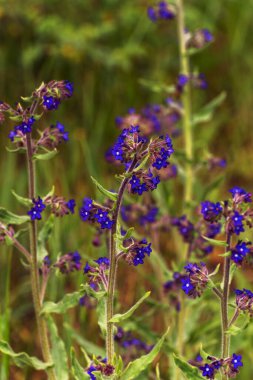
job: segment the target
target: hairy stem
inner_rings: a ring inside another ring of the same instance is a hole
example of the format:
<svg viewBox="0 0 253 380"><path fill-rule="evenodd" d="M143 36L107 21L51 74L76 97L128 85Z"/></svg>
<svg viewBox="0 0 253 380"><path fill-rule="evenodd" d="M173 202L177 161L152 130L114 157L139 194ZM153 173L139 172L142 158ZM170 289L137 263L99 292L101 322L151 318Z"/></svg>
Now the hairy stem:
<svg viewBox="0 0 253 380"><path fill-rule="evenodd" d="M191 125L191 97L189 84L186 84L183 90L182 97L183 111L182 120L184 135L184 146L186 159L185 168L184 198L185 207L188 207L188 214L190 217L190 209L189 207L192 201L193 195L193 172L192 168L193 152L193 139ZM184 5L183 0L177 0L177 22L179 46L180 66L180 73L188 77L190 73L189 62L186 50L185 39ZM186 313L185 300L183 295L181 298L181 309L178 315L178 325L177 346L177 350L180 355L183 355L184 343L184 333ZM181 376L181 371L176 367L175 380L180 380ZM184 256L186 259L188 255L186 251Z"/></svg>
<svg viewBox="0 0 253 380"><path fill-rule="evenodd" d="M223 296L221 300L221 327L222 325L221 331L222 335L221 348L221 356L222 358L226 358L229 356L229 352L230 340L229 334L227 334L227 331L229 327L228 314L228 304L230 285L229 283L230 279L230 262L231 260L229 256L225 258L223 272ZM227 252L231 250L231 235L228 231L227 235L227 239L226 242L227 242L226 251ZM224 379L225 379L229 378L225 375Z"/></svg>
<svg viewBox="0 0 253 380"><path fill-rule="evenodd" d="M110 321L113 316L114 306L114 300L115 288L117 272L117 256L116 235L119 215L124 193L127 185L130 178L126 176L121 183L119 188L118 195L115 207L113 213L112 218L113 222L113 226L110 232L110 241L109 248L110 260L110 264L108 286L108 291L106 305L106 331L106 350L108 363L112 363L114 354L114 333L113 335L114 324ZM128 174L133 170L136 164L136 160L135 158L127 171Z"/></svg>
<svg viewBox="0 0 253 380"><path fill-rule="evenodd" d="M185 180L184 195L184 199L186 206L189 206L189 203L191 203L193 196L193 172L192 168L193 152L193 140L191 122L191 97L190 86L188 82L184 87L182 95L183 113L182 120L184 133L185 145L186 162L185 167ZM177 4L178 36L179 43L180 67L181 74L189 77L190 73L189 61L186 49L185 40L185 30L184 11L184 7L183 0L177 0Z"/></svg>
<svg viewBox="0 0 253 380"><path fill-rule="evenodd" d="M40 314L42 305L40 299L40 286L38 265L37 258L37 224L36 220L31 220L29 228L30 243L31 265L31 284L33 300L34 307L37 325L39 333L41 347L43 358L45 362L52 362L52 358L51 356L47 328L45 319ZM28 174L28 190L30 199L34 199L36 195L35 192L35 172L33 158L31 134L29 132L26 136L27 147L26 154ZM54 369L50 368L48 371L48 378L51 380L56 380Z"/></svg>

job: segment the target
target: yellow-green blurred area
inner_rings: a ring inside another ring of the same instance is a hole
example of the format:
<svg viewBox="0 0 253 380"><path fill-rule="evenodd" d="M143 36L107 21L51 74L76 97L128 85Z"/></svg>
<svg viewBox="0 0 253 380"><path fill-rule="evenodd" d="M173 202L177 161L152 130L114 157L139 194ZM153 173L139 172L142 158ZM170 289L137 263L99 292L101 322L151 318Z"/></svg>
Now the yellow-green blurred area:
<svg viewBox="0 0 253 380"><path fill-rule="evenodd" d="M147 6L152 5L152 0L0 0L0 100L13 104L20 100L20 96L28 96L43 81L67 79L74 83L75 90L73 97L62 104L56 112L48 113L47 120L42 120L39 129L59 121L65 125L70 134L70 142L60 147L58 155L52 161L38 163L38 187L41 195L45 195L54 184L58 195L75 198L80 203L84 196L96 195L90 179L91 174L108 188L115 186L113 176L114 168L105 162L104 155L118 132L114 122L116 116L125 114L130 107L135 107L137 111L147 104L161 103L170 95L158 87L162 84L169 86L174 83L179 71L179 60L176 21L154 24L147 17ZM199 107L225 91L227 96L224 102L217 110L212 120L196 127L194 131L194 144L197 152L205 152L209 149L213 154L226 158L228 164L221 189L215 193L220 196L233 185L244 186L248 191L252 190L253 130L253 97L252 93L253 71L253 27L252 18L253 0L190 0L185 2L186 23L189 29L208 28L214 35L214 42L206 49L192 57L191 68L205 74L209 85L207 91L199 90L193 97L193 111L197 112ZM11 249L1 247L1 289L4 296L0 311L6 310L4 302L11 303L11 340L14 346L32 351L34 342L27 319L33 319L29 279L15 252L12 262L11 276L13 280L12 291L8 297L8 274ZM24 212L11 193L12 189L25 197L27 190L27 180L23 156L7 152L6 146L12 147L8 137L9 130L16 124L8 122L0 126L0 171L1 175L0 204L16 212ZM67 218L57 221L50 246L55 255L78 249L86 257L92 257L92 229L79 221L77 217ZM55 278L49 289L49 298L58 300L63 294L63 282L68 290L76 289L82 279L81 273L65 281L61 275ZM129 292L124 295L126 304L131 305L135 298L135 291L138 286L138 276L134 273L128 285L121 279L123 286L129 286ZM85 317L85 310L80 318L73 313L59 321L79 328ZM96 320L95 313L91 312L89 322L92 327L86 331L86 338L101 344L101 340L94 335ZM25 379L23 371L18 372L9 379ZM43 379L43 374L30 377L28 371L27 379ZM63 337L70 343L69 334L63 331ZM102 257L105 253L103 247L97 255ZM0 379L8 380L3 372ZM155 86L144 86L148 82ZM240 378L251 380L250 376Z"/></svg>

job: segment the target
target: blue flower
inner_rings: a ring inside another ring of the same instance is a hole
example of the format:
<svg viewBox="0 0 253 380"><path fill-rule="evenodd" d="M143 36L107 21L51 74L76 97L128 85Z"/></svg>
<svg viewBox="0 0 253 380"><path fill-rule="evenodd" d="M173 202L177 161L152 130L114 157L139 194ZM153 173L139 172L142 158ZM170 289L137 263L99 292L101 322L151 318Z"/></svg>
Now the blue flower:
<svg viewBox="0 0 253 380"><path fill-rule="evenodd" d="M213 40L213 36L212 34L208 29L204 28L201 30L204 36L206 44L207 43L212 42Z"/></svg>
<svg viewBox="0 0 253 380"><path fill-rule="evenodd" d="M237 186L236 186L232 188L228 191L232 194L233 198L233 200L238 202L239 200L239 203L243 202L248 203L252 202L251 198L252 194L251 193L247 193L244 189Z"/></svg>
<svg viewBox="0 0 253 380"><path fill-rule="evenodd" d="M236 355L234 352L232 357L231 364L232 365L234 369L238 369L238 367L242 367L243 365L242 360L241 362L242 356L240 355Z"/></svg>
<svg viewBox="0 0 253 380"><path fill-rule="evenodd" d="M43 96L43 106L48 110L53 110L57 109L60 103L60 100L56 98L55 98L52 96Z"/></svg>
<svg viewBox="0 0 253 380"><path fill-rule="evenodd" d="M74 199L70 199L67 203L66 201L66 205L69 210L73 215L75 211L75 209L74 211L76 204L76 203Z"/></svg>
<svg viewBox="0 0 253 380"><path fill-rule="evenodd" d="M212 379L214 375L214 369L208 364L203 365L205 366L200 367L200 369L202 372L202 376L209 378L207 379Z"/></svg>
<svg viewBox="0 0 253 380"><path fill-rule="evenodd" d="M182 289L188 296L190 292L196 288L192 285L192 284L190 280L190 278L183 278L182 280L181 278L182 285Z"/></svg>
<svg viewBox="0 0 253 380"><path fill-rule="evenodd" d="M236 246L232 249L231 254L231 259L237 264L242 264L242 262L243 260L250 251L250 250L248 247L248 243L240 241L239 241Z"/></svg>
<svg viewBox="0 0 253 380"><path fill-rule="evenodd" d="M41 220L41 212L39 211L34 207L30 210L29 210L27 214L29 215L32 221L38 219L36 220Z"/></svg>
<svg viewBox="0 0 253 380"><path fill-rule="evenodd" d="M64 81L65 87L65 88L68 92L68 95L66 96L71 97L73 95L74 87L73 88L73 83L67 80Z"/></svg>
<svg viewBox="0 0 253 380"><path fill-rule="evenodd" d="M244 216L242 215L237 211L236 210L231 218L232 227L232 231L237 235L238 235L242 232L244 232L244 228L243 224Z"/></svg>
<svg viewBox="0 0 253 380"><path fill-rule="evenodd" d="M208 221L209 222L213 222L217 221L220 217L222 213L223 210L221 205L219 202L215 203L213 203L209 201L205 201L201 203L201 212L203 216L204 220Z"/></svg>

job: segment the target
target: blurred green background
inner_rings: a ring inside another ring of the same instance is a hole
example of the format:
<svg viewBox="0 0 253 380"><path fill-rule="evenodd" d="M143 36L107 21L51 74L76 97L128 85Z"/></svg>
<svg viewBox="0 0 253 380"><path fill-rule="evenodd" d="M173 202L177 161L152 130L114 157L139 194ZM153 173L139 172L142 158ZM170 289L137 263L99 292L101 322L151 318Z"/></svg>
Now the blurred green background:
<svg viewBox="0 0 253 380"><path fill-rule="evenodd" d="M49 115L47 122L43 121L43 126L59 121L64 123L70 134L70 143L61 147L59 156L48 163L39 164L38 184L41 194L47 193L52 185L56 185L56 193L68 197L72 196L80 201L84 195L94 195L94 189L89 178L91 174L109 188L113 183L109 175L113 170L104 160L104 154L118 132L113 122L116 116L125 114L130 107L139 109L149 103L162 103L168 94L161 92L155 92L141 84L141 79L169 85L173 83L178 72L178 49L175 20L158 26L147 19L146 9L153 1L141 0L10 0L6 1L0 0L0 99L13 104L22 96L27 96L43 81L47 82L53 79L67 79L74 82L75 90L74 96L55 112ZM253 100L251 79L253 75L253 31L252 14L253 0L217 0L207 1L191 0L186 2L186 18L189 29L208 27L213 33L216 39L210 47L192 59L192 68L205 73L210 87L200 101L197 97L195 108L213 98L223 91L227 92L227 98L211 122L202 125L195 132L195 147L200 150L208 146L215 155L226 157L228 161L222 193L232 184L244 185L249 191L252 187L253 129L251 125L253 117ZM11 306L15 311L12 315L12 339L22 346L20 342L33 343L28 327L19 323L25 317L32 315L29 284L29 280L15 253L12 262L12 277L5 270L1 277L1 310L5 310L10 295ZM6 122L0 129L0 169L1 175L0 204L17 212L19 208L9 190L14 189L19 194L26 194L26 177L22 156L7 153L6 149L8 129ZM71 224L66 217L56 228L51 244L55 253L78 249L89 256L90 250L88 243L91 238L76 217ZM63 281L60 277L50 289L51 299L60 297L63 292L61 285ZM1 246L1 268L8 268L11 251ZM66 285L68 289L75 288L80 279L70 277ZM12 293L8 292L8 279L12 278L11 285ZM17 372L15 379L23 379L24 374ZM8 379L3 372L0 379ZM241 379L251 379L242 375ZM8 333L8 327L3 335Z"/></svg>

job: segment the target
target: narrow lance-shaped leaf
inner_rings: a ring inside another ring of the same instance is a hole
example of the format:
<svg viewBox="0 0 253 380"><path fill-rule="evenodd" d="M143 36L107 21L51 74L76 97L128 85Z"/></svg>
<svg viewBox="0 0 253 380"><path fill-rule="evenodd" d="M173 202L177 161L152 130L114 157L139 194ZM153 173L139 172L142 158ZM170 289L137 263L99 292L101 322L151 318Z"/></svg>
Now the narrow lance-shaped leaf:
<svg viewBox="0 0 253 380"><path fill-rule="evenodd" d="M203 238L207 241L213 245L217 246L221 246L226 247L227 245L228 244L224 241L223 241L212 239L202 235Z"/></svg>
<svg viewBox="0 0 253 380"><path fill-rule="evenodd" d="M180 369L183 373L186 379L191 380L203 380L203 378L200 374L198 369L197 368L192 366L188 363L179 357L175 355L174 354L174 359L175 363Z"/></svg>
<svg viewBox="0 0 253 380"><path fill-rule="evenodd" d="M34 154L33 157L34 160L48 160L54 157L58 152L55 148L54 150L50 151L45 152L47 153L42 153Z"/></svg>
<svg viewBox="0 0 253 380"><path fill-rule="evenodd" d="M51 348L51 352L54 363L54 366L57 379L65 380L69 380L68 369L68 360L66 350L63 341L59 336L58 331L56 325L51 317L47 317L47 322L49 329L52 347Z"/></svg>
<svg viewBox="0 0 253 380"><path fill-rule="evenodd" d="M110 322L117 323L118 323L130 317L139 306L151 293L150 291L148 292L146 292L143 297L140 298L126 313L122 314L116 314L111 318Z"/></svg>
<svg viewBox="0 0 253 380"><path fill-rule="evenodd" d="M148 367L153 361L159 352L169 331L169 328L164 335L162 337L148 354L142 356L134 361L129 363L126 369L125 369L120 377L120 380L131 380L136 379L138 375Z"/></svg>
<svg viewBox="0 0 253 380"><path fill-rule="evenodd" d="M38 370L45 370L48 368L53 366L53 363L47 363L43 362L37 358L29 356L28 354L24 352L18 353L14 352L8 343L2 340L0 342L0 352L12 358L14 362L17 366L22 367L26 365L30 366Z"/></svg>
<svg viewBox="0 0 253 380"><path fill-rule="evenodd" d="M105 196L113 201L116 201L117 199L117 193L112 192L107 190L100 184L99 183L96 179L91 176L91 179L92 181L101 193Z"/></svg>
<svg viewBox="0 0 253 380"><path fill-rule="evenodd" d="M57 303L56 303L49 301L44 303L42 309L41 314L48 314L52 313L63 314L69 309L75 307L79 302L80 297L84 294L84 291L80 292L76 292L68 294L65 295L62 299L62 300Z"/></svg>
<svg viewBox="0 0 253 380"><path fill-rule="evenodd" d="M71 352L71 371L73 376L75 380L89 380L90 378L90 376L85 372L83 367L81 365L76 358L74 349L72 347Z"/></svg>
<svg viewBox="0 0 253 380"><path fill-rule="evenodd" d="M20 225L29 221L30 219L30 217L28 215L20 216L13 213L1 207L0 210L0 221L6 224L9 224Z"/></svg>
<svg viewBox="0 0 253 380"><path fill-rule="evenodd" d="M12 193L19 203L25 206L26 206L30 207L32 204L32 200L18 195L13 189L12 192Z"/></svg>

